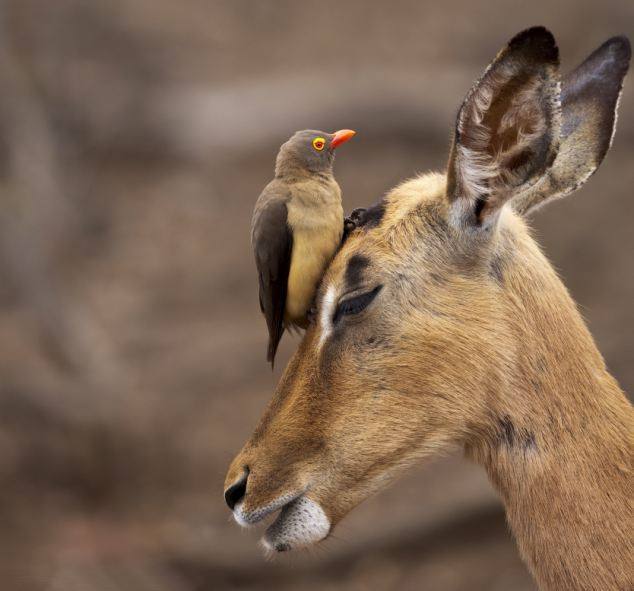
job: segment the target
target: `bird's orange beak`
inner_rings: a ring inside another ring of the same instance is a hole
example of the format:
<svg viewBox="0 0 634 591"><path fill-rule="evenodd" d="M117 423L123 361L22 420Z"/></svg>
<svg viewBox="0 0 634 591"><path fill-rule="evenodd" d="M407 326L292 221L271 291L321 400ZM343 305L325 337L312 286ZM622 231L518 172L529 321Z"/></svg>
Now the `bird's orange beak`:
<svg viewBox="0 0 634 591"><path fill-rule="evenodd" d="M346 142L353 137L356 133L355 131L347 129L343 129L338 131L334 133L334 137L331 141L330 148L334 150L338 146Z"/></svg>

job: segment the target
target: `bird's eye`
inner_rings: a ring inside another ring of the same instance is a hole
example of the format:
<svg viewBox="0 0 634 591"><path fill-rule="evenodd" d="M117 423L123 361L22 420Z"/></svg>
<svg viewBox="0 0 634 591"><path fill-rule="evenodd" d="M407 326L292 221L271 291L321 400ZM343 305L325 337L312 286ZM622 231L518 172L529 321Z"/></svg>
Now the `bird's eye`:
<svg viewBox="0 0 634 591"><path fill-rule="evenodd" d="M325 146L325 139L321 137L318 137L313 140L312 144L315 149L319 151L323 150Z"/></svg>
<svg viewBox="0 0 634 591"><path fill-rule="evenodd" d="M333 323L336 323L342 316L358 314L362 311L371 303L382 288L382 285L379 285L372 290L351 298L345 299L339 302L333 318Z"/></svg>

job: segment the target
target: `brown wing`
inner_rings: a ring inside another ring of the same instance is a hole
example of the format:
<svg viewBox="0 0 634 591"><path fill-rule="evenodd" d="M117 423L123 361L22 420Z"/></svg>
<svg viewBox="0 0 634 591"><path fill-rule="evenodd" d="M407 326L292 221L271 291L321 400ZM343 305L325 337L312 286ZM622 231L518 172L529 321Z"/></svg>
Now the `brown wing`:
<svg viewBox="0 0 634 591"><path fill-rule="evenodd" d="M253 217L251 237L259 281L259 297L261 309L266 319L269 335L267 359L273 365L276 352L284 330L284 315L292 248L292 234L287 223L287 210L286 203L290 197L289 190L274 181L263 191L256 204Z"/></svg>

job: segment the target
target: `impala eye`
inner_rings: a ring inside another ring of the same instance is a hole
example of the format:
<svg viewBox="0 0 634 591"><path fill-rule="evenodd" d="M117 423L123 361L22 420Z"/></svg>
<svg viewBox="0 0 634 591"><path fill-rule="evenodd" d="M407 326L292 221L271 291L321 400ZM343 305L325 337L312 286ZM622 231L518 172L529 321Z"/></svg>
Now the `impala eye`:
<svg viewBox="0 0 634 591"><path fill-rule="evenodd" d="M371 303L382 288L382 285L379 285L372 290L354 297L342 300L338 305L333 318L333 323L336 323L342 316L358 314L362 311Z"/></svg>
<svg viewBox="0 0 634 591"><path fill-rule="evenodd" d="M325 139L321 137L318 137L313 140L312 144L315 149L321 152L324 148L326 143Z"/></svg>

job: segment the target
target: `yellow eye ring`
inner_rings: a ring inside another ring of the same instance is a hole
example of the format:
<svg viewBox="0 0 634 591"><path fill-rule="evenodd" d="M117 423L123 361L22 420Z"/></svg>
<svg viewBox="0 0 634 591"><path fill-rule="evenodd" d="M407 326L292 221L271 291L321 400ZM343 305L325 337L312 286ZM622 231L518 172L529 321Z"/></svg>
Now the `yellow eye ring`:
<svg viewBox="0 0 634 591"><path fill-rule="evenodd" d="M326 141L323 137L318 137L313 140L312 144L314 148L318 151L322 151L325 147Z"/></svg>

